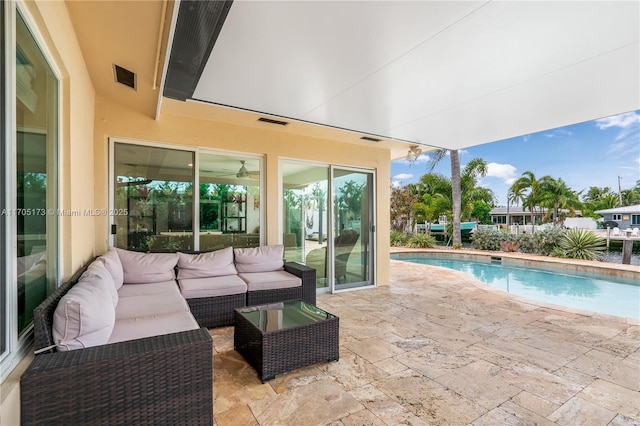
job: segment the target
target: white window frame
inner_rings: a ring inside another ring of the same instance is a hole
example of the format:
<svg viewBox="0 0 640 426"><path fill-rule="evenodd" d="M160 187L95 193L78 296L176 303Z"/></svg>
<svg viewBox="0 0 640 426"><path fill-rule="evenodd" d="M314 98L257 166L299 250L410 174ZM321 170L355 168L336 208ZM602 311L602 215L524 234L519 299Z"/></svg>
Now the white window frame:
<svg viewBox="0 0 640 426"><path fill-rule="evenodd" d="M62 73L39 29L34 18L23 0L17 0L1 3L5 8L5 34L6 38L5 77L5 150L4 167L6 175L4 181L6 188L13 188L4 193L3 208L11 210L17 207L14 188L17 186L15 165L17 156L16 139L17 126L16 95L16 42L17 14L19 12L53 75L57 79L56 95L57 123L55 131L56 148L55 155L56 179L60 181L62 133ZM1 277L4 287L0 287L3 317L0 321L6 329L0 335L4 337L4 350L0 355L0 382L5 380L22 359L28 354L33 337L32 328L19 339L17 329L17 288L13 285L17 280L17 265L14 242L17 238L17 225L12 216L6 215L2 217L5 233L3 237L4 273ZM60 284L61 268L63 263L61 235L65 234L60 218L56 217L57 238L52 249L58 253L55 260L55 277L56 288ZM58 184L56 190L56 210L61 200L61 185Z"/></svg>

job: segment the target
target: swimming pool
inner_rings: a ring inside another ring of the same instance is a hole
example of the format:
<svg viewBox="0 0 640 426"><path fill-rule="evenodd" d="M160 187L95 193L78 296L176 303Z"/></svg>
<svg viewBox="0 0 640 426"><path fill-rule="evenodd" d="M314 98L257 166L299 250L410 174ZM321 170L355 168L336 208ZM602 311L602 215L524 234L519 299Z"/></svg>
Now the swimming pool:
<svg viewBox="0 0 640 426"><path fill-rule="evenodd" d="M486 284L509 293L531 299L563 306L629 318L640 319L640 285L632 280L615 277L615 281L605 276L571 274L556 270L531 269L512 265L505 265L499 260L483 262L445 257L434 257L427 254L408 253L400 255L391 255L392 259L453 269L470 274Z"/></svg>

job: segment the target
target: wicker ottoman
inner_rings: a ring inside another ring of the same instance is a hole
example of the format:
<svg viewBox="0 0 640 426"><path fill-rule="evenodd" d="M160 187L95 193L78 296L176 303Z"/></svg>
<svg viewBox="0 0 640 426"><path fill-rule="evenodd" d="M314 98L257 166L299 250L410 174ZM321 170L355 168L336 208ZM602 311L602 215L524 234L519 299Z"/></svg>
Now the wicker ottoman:
<svg viewBox="0 0 640 426"><path fill-rule="evenodd" d="M263 382L273 379L276 375L322 361L334 361L339 359L339 318L303 301L289 301L281 303L238 308L234 310L235 321L234 340L235 349L254 367Z"/></svg>

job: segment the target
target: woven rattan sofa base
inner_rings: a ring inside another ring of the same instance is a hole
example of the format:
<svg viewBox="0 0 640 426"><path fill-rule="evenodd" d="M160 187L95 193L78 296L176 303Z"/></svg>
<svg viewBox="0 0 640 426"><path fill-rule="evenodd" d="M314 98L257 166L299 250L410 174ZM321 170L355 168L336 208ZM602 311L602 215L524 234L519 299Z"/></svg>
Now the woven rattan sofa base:
<svg viewBox="0 0 640 426"><path fill-rule="evenodd" d="M210 328L231 325L234 323L234 308L246 306L246 293L240 293L242 294L201 298L196 298L186 299L192 313L200 326Z"/></svg>
<svg viewBox="0 0 640 426"><path fill-rule="evenodd" d="M64 352L54 352L52 335L53 316L58 303L86 269L90 261L58 288L34 310L34 336L35 350L41 350L21 378L21 421L23 425L45 424L213 424L213 362L212 339L206 328L104 345Z"/></svg>
<svg viewBox="0 0 640 426"><path fill-rule="evenodd" d="M263 382L273 379L276 375L319 362L324 361L334 361L339 359L339 318L332 315L323 321L264 333L243 316L235 311L234 342L235 349L254 367Z"/></svg>
<svg viewBox="0 0 640 426"><path fill-rule="evenodd" d="M24 425L47 424L213 424L213 367L211 337L205 328L71 351L37 355L21 379L21 421Z"/></svg>

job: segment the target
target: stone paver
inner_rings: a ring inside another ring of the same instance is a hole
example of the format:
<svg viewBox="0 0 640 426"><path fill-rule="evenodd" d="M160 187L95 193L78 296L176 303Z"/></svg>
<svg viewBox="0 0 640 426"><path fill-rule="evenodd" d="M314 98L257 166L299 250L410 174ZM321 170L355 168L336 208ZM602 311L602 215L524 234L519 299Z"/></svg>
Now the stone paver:
<svg viewBox="0 0 640 426"><path fill-rule="evenodd" d="M640 425L640 325L635 321L556 308L502 293L485 286L466 274L421 265L392 261L390 285L361 291L318 296L318 306L340 317L340 361L301 368L262 384L256 373L233 348L233 327L210 329L214 342L214 414L217 425L309 425L338 426L361 425L569 425Z"/></svg>

